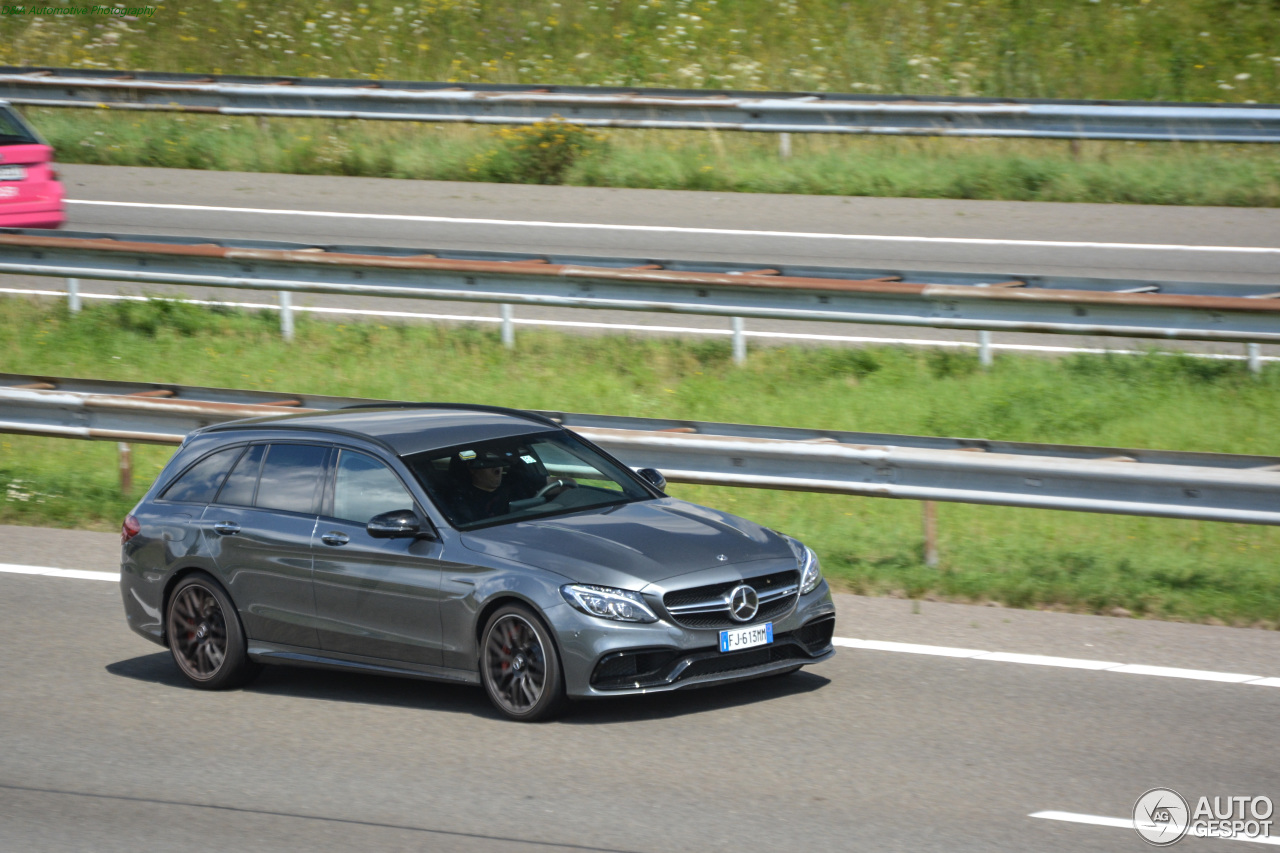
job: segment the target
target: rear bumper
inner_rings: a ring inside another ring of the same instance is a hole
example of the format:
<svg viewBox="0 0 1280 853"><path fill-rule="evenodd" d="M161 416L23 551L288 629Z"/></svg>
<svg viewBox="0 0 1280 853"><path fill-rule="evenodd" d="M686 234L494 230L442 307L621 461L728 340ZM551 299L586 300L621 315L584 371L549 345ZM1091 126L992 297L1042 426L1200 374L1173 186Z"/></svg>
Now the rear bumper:
<svg viewBox="0 0 1280 853"><path fill-rule="evenodd" d="M0 198L0 228L59 228L66 222L63 187L56 181L37 181L30 183L11 182L4 185L5 189L18 189L19 195L11 199Z"/></svg>
<svg viewBox="0 0 1280 853"><path fill-rule="evenodd" d="M43 203L31 203L11 205L0 205L0 228L58 228L65 224L66 218L61 201L53 204Z"/></svg>

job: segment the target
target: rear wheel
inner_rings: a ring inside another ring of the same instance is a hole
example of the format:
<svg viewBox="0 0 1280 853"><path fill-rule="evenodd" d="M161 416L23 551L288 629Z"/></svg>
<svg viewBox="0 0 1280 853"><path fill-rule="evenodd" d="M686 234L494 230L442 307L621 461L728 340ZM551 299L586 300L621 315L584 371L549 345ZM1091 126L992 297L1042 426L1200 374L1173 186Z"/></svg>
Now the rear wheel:
<svg viewBox="0 0 1280 853"><path fill-rule="evenodd" d="M482 635L480 668L483 683L490 700L499 711L512 720L533 721L548 719L561 711L566 703L563 673L553 639L541 621L527 606L513 604L502 607L491 616Z"/></svg>
<svg viewBox="0 0 1280 853"><path fill-rule="evenodd" d="M166 616L166 634L170 650L180 671L189 683L203 689L226 689L242 685L258 674L259 666L248 659L245 635L233 604L221 586L211 577L203 573L195 573L182 579L173 590L169 600Z"/></svg>

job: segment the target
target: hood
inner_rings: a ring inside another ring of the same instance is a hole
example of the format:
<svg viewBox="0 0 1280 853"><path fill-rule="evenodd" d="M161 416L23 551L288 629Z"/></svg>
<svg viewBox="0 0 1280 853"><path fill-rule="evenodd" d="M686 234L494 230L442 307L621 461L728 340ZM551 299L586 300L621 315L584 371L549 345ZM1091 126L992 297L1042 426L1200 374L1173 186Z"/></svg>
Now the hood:
<svg viewBox="0 0 1280 853"><path fill-rule="evenodd" d="M737 516L670 498L665 498L538 520L523 521L462 534L461 541L466 547L480 553L556 572L571 581L639 590L649 583L701 570L761 560L795 559L790 547L779 534Z"/></svg>

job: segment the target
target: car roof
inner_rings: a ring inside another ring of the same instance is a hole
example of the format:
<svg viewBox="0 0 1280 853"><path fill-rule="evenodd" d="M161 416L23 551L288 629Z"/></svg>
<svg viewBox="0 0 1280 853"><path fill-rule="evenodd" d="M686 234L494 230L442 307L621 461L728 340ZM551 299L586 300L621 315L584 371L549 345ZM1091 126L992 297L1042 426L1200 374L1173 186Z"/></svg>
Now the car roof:
<svg viewBox="0 0 1280 853"><path fill-rule="evenodd" d="M451 404L416 404L399 406L356 407L332 411L304 413L234 421L207 427L203 433L269 430L314 431L374 440L401 456L505 437L562 429L554 420L533 413L505 408Z"/></svg>

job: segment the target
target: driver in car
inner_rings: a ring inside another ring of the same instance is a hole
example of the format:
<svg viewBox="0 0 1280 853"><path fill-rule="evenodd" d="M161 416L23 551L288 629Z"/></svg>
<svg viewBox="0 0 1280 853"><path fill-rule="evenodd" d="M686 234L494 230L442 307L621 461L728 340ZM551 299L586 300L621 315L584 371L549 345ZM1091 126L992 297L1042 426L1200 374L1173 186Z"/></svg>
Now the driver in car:
<svg viewBox="0 0 1280 853"><path fill-rule="evenodd" d="M527 472L515 482L505 476L513 466L512 454L503 455L493 451L485 451L465 460L468 477L459 484L455 496L455 507L465 522L475 522L511 513L511 501L540 497L550 499L565 489L576 486L574 480L535 476L531 483Z"/></svg>

